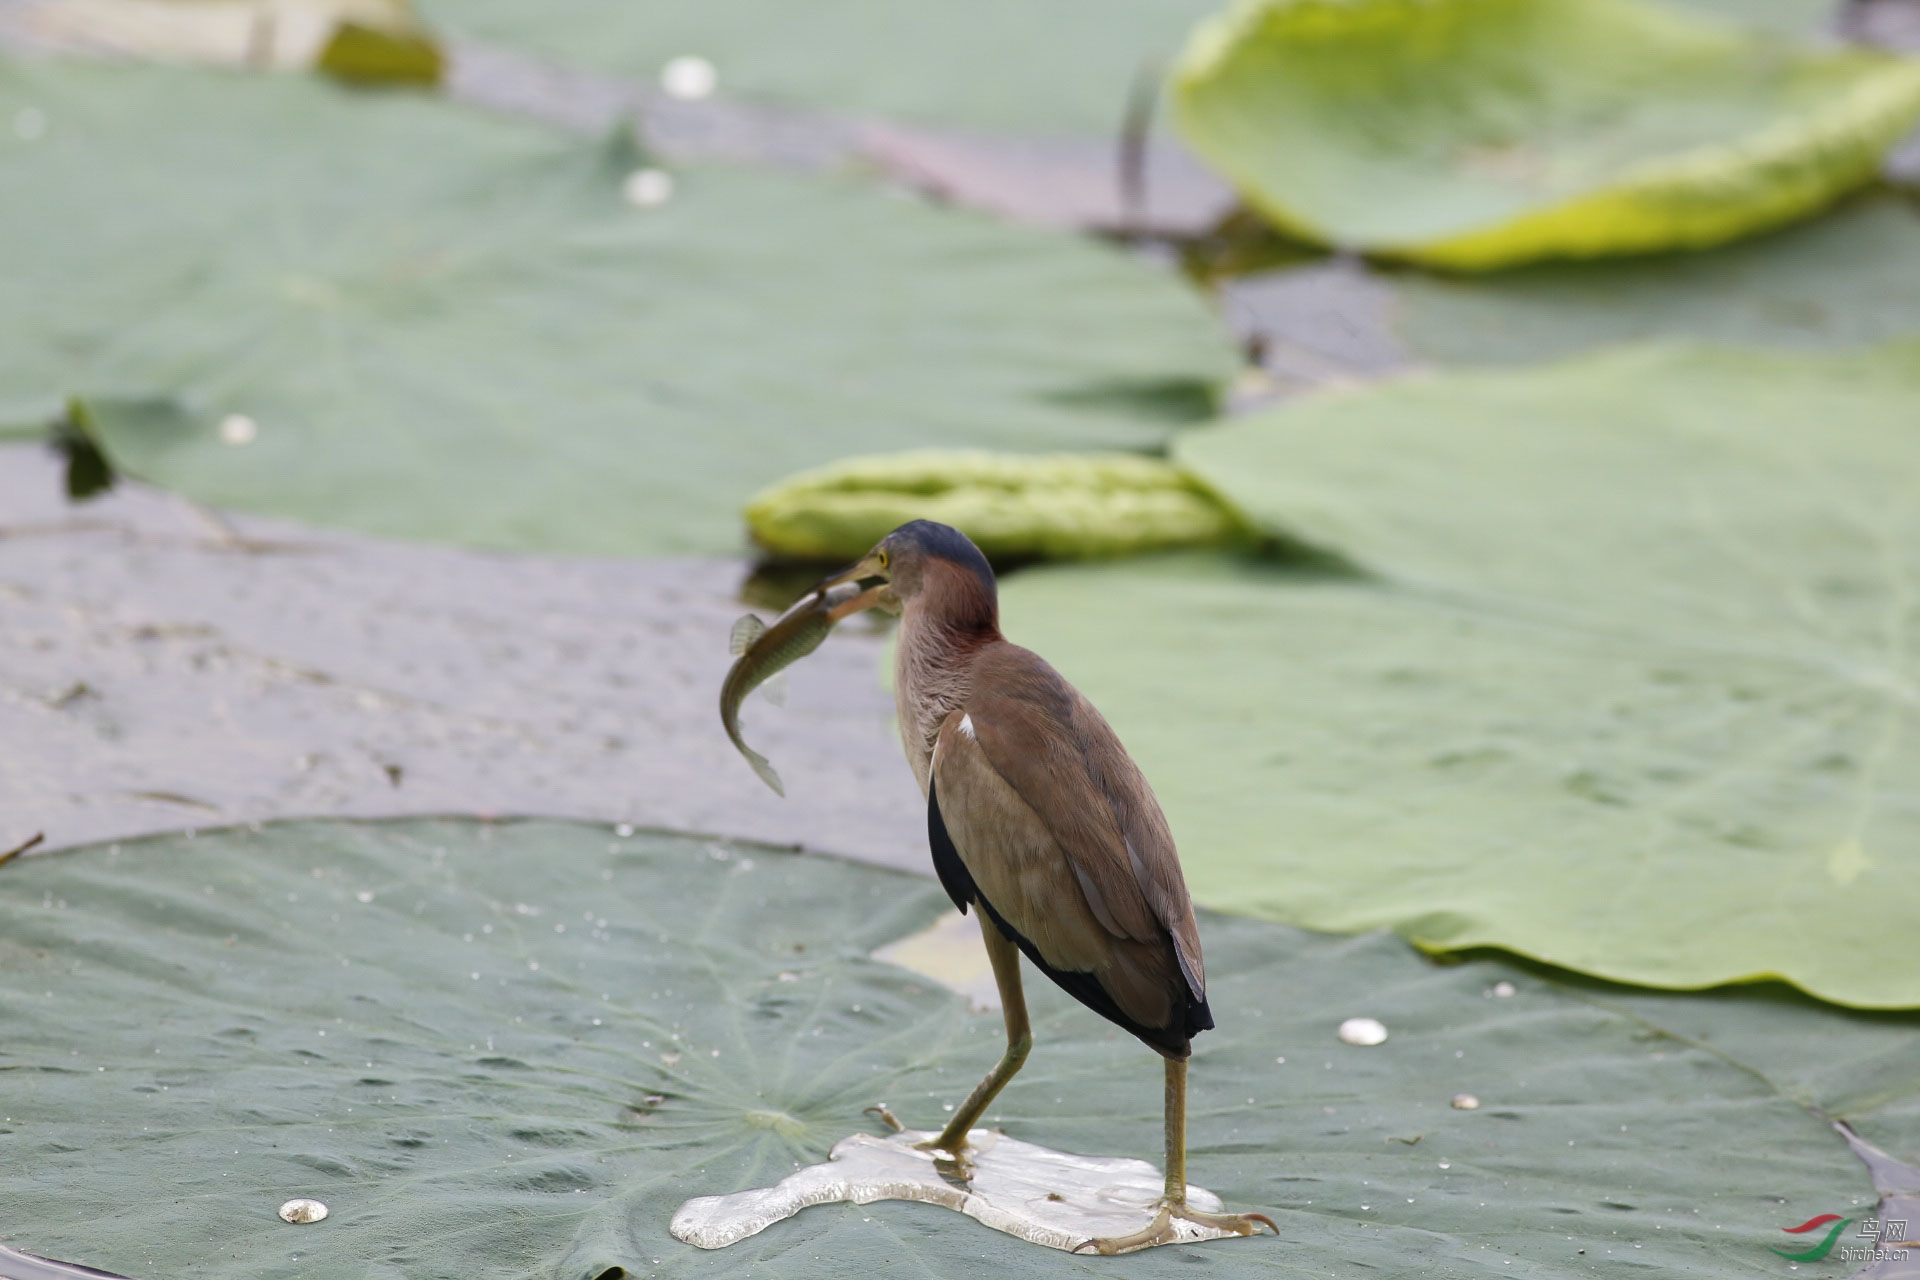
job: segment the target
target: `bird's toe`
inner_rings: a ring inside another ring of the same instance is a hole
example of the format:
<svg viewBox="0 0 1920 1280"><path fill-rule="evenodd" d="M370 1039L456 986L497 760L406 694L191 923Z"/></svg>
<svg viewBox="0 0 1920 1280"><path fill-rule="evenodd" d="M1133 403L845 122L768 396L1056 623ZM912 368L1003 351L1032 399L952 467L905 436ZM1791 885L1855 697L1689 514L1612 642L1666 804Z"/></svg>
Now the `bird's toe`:
<svg viewBox="0 0 1920 1280"><path fill-rule="evenodd" d="M1173 1241L1175 1235L1171 1220L1173 1208L1164 1201L1153 1219L1145 1228L1124 1235L1089 1239L1080 1243L1071 1251L1075 1253L1093 1252L1105 1256L1109 1256L1151 1247Z"/></svg>
<svg viewBox="0 0 1920 1280"><path fill-rule="evenodd" d="M1114 1255L1180 1241L1181 1235L1174 1224L1176 1220L1191 1222L1199 1226L1243 1236L1254 1235L1262 1224L1273 1234L1278 1234L1277 1225L1265 1214L1216 1214L1195 1210L1186 1205L1163 1201L1152 1221L1141 1230L1124 1235L1086 1240L1074 1248L1075 1253L1093 1252L1102 1255Z"/></svg>
<svg viewBox="0 0 1920 1280"><path fill-rule="evenodd" d="M1219 1214L1202 1212L1183 1205L1173 1209L1173 1216L1211 1229L1228 1231L1245 1236L1256 1234L1259 1226L1264 1225L1271 1234L1279 1235L1277 1225L1266 1215L1258 1213L1236 1214Z"/></svg>

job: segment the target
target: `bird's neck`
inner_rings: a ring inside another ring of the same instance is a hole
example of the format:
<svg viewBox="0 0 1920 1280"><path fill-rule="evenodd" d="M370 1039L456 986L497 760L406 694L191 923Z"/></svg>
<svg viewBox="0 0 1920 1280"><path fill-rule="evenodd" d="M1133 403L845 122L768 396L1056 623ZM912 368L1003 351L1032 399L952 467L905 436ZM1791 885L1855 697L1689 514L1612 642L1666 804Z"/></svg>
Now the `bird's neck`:
<svg viewBox="0 0 1920 1280"><path fill-rule="evenodd" d="M897 716L905 752L924 796L927 790L933 745L945 718L964 704L970 693L975 658L984 647L1003 641L994 620L989 619L984 626L959 626L914 599L903 610L895 656L894 683Z"/></svg>

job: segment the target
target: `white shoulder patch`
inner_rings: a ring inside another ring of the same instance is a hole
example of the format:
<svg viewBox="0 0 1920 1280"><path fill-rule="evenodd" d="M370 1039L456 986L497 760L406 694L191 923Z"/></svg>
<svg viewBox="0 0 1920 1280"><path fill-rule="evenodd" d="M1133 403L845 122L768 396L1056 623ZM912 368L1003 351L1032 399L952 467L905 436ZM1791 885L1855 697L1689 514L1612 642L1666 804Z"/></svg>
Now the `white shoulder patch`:
<svg viewBox="0 0 1920 1280"><path fill-rule="evenodd" d="M958 726L959 731L970 739L976 739L976 734L970 714L964 714Z"/></svg>

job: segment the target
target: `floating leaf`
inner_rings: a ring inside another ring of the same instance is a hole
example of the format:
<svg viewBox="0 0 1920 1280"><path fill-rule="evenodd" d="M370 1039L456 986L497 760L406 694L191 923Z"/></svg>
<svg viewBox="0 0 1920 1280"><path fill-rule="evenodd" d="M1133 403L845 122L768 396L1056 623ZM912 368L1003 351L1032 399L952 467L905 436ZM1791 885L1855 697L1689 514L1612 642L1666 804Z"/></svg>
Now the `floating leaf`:
<svg viewBox="0 0 1920 1280"><path fill-rule="evenodd" d="M1877 1008L1920 1006L1920 891L1905 858L1920 836L1920 736L1909 731L1920 674L1905 635L1920 579L1920 459L1912 407L1920 396L1920 352L1910 345L1847 358L1653 349L1512 374L1455 375L1318 399L1184 438L1177 455L1263 524L1349 558L1378 578L1300 577L1206 561L1022 574L1003 589L1009 635L1053 659L1112 719L1167 805L1199 901L1335 931L1391 927L1434 950L1493 945L1613 979L1685 989L1776 974L1827 999Z"/></svg>
<svg viewBox="0 0 1920 1280"><path fill-rule="evenodd" d="M451 33L517 46L565 62L653 81L672 58L699 55L715 64L719 93L836 111L1000 130L1111 135L1119 131L1134 77L1174 57L1190 26L1218 8L1218 0L1005 0L871 0L802 6L777 0L652 0L644 5L607 4L597 0L553 0L534 6L518 0L426 0L421 7L434 23Z"/></svg>
<svg viewBox="0 0 1920 1280"><path fill-rule="evenodd" d="M933 450L846 460L794 476L756 495L745 512L755 543L779 556L833 560L857 558L900 524L925 518L963 528L989 557L1094 558L1197 545L1222 545L1247 537L1247 522L1193 476L1159 459L1125 454L1069 454L1038 456Z"/></svg>
<svg viewBox="0 0 1920 1280"><path fill-rule="evenodd" d="M347 78L369 81L437 81L440 53L418 26L407 0L63 0L57 4L25 6L19 16L20 33L37 46L94 57L134 58L181 64L257 69L302 70L315 67Z"/></svg>
<svg viewBox="0 0 1920 1280"><path fill-rule="evenodd" d="M1200 299L1175 277L1111 248L941 210L860 183L716 168L679 172L667 204L639 209L622 199L622 183L646 160L628 144L588 145L411 95L356 96L304 78L242 78L159 71L0 64L0 119L30 105L48 122L44 138L0 144L0 270L0 401L169 397L190 429L150 440L102 418L110 454L135 474L215 504L398 537L597 553L729 552L741 546L737 510L761 486L834 457L937 444L1030 451L1156 447L1175 429L1166 390L1190 413L1237 364L1231 345Z"/></svg>
<svg viewBox="0 0 1920 1280"><path fill-rule="evenodd" d="M111 489L117 480L113 466L102 450L97 425L86 406L76 400L69 404L65 415L51 426L52 445L66 459L65 486L69 501L80 502Z"/></svg>
<svg viewBox="0 0 1920 1280"><path fill-rule="evenodd" d="M397 32L353 22L344 22L335 29L313 65L319 70L347 82L379 84L437 84L443 76L445 57L431 38L415 30Z"/></svg>
<svg viewBox="0 0 1920 1280"><path fill-rule="evenodd" d="M1439 363L1512 363L1569 355L1607 344L1676 338L1786 346L1825 347L1858 346L1920 333L1920 207L1891 193L1875 193L1813 222L1741 243L1702 252L1593 263L1545 263L1484 277L1446 277L1408 271L1391 277L1399 336L1419 355Z"/></svg>
<svg viewBox="0 0 1920 1280"><path fill-rule="evenodd" d="M377 1275L806 1275L830 1269L883 1277L969 1274L1109 1276L1112 1265L1027 1246L929 1205L819 1206L717 1254L677 1245L666 1222L684 1198L771 1183L869 1121L859 1109L885 1100L909 1123L938 1119L999 1052L1000 1020L863 953L934 918L946 901L933 881L755 847L566 825L423 822L387 825L299 824L167 838L25 860L0 872L0 1188L9 1246L140 1276ZM1210 915L1201 920L1219 1029L1200 1038L1194 1058L1191 1173L1234 1205L1271 1211L1283 1237L1156 1251L1127 1260L1129 1277L1183 1276L1202 1258L1246 1274L1581 1275L1608 1258L1686 1274L1748 1276L1782 1226L1871 1193L1866 1173L1822 1121L1777 1092L1760 1066L1666 1034L1646 1014L1494 962L1434 967L1388 936L1344 940ZM1037 1047L994 1111L1013 1135L1077 1151L1157 1158L1161 1074L1154 1056L1042 982L1031 983ZM1807 1014L1838 1062L1904 1044L1908 1074L1879 1103L1913 1096L1911 1040L1857 1038L1855 1016ZM1764 1046L1765 1009L1730 1003L1718 1032ZM1335 1028L1354 1015L1380 1018L1393 1034L1376 1048L1340 1044ZM328 1205L325 1222L288 1226L277 1209L299 1195ZM1483 1100L1472 1112L1448 1105L1463 1090Z"/></svg>
<svg viewBox="0 0 1920 1280"><path fill-rule="evenodd" d="M1718 244L1807 215L1876 175L1882 154L1920 115L1920 64L1870 50L1796 51L1775 37L1702 21L1627 0L1247 0L1197 32L1174 75L1176 116L1188 141L1282 229L1323 242L1465 270L1484 270L1547 257L1589 257Z"/></svg>

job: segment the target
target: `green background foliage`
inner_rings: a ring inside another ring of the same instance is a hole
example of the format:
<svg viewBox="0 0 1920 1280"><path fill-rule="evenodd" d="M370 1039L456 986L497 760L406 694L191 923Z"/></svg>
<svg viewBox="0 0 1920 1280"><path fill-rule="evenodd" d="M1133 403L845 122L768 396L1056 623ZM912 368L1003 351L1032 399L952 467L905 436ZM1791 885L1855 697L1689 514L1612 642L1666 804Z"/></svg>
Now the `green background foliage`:
<svg viewBox="0 0 1920 1280"><path fill-rule="evenodd" d="M302 79L0 64L0 115L32 104L50 121L44 139L0 143L0 184L36 195L0 205L0 403L9 419L49 413L70 393L92 398L111 453L135 474L215 504L395 537L589 553L729 552L741 546L737 510L753 492L785 474L836 456L931 444L1031 451L1154 447L1234 369L1233 349L1202 302L1174 279L1107 247L941 210L855 182L716 167L682 171L670 203L643 211L621 200L621 180L644 159L627 146L564 139L411 95L358 96ZM217 423L234 412L258 422L258 441L241 449L222 444Z"/></svg>
<svg viewBox="0 0 1920 1280"><path fill-rule="evenodd" d="M716 64L720 93L776 103L974 128L1049 133L1111 134L1118 131L1133 78L1169 63L1191 25L1219 7L1213 0L838 0L830 4L794 5L775 0L658 0L642 5L573 0L534 4L521 0L422 0L424 15L451 35L483 38L590 67L651 81L672 57L696 54Z"/></svg>

